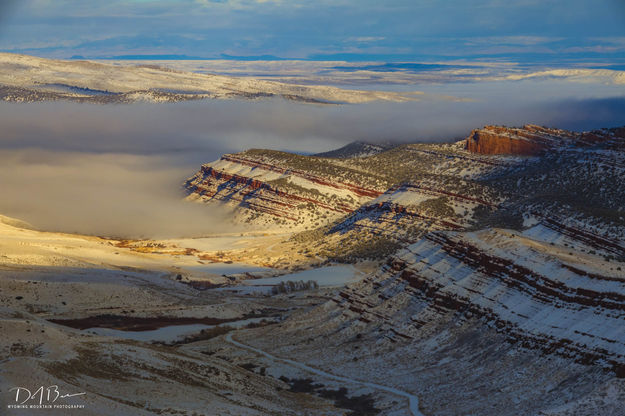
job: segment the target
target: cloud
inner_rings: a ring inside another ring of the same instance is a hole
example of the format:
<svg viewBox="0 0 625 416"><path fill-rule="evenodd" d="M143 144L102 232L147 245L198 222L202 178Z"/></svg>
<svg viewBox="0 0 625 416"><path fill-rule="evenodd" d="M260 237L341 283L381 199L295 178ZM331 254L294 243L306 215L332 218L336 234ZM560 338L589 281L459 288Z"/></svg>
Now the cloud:
<svg viewBox="0 0 625 416"><path fill-rule="evenodd" d="M366 43L371 42L375 42L380 41L385 39L385 37L381 36L358 36L354 37L350 37L345 40L345 42L358 42L362 43L362 42Z"/></svg>
<svg viewBox="0 0 625 416"><path fill-rule="evenodd" d="M607 39L625 37L625 15L621 0L597 0L589 10L586 0L564 0L508 2L481 0L469 2L457 0L432 0L428 1L396 0L381 2L366 0L315 1L203 0L166 0L144 1L117 0L109 2L89 0L22 0L6 13L0 34L0 49L57 57L80 55L91 57L142 53L149 54L183 54L192 56L217 57L224 53L235 55L272 55L290 58L304 58L321 54L348 52L355 54L402 55L403 60L429 59L433 57L478 57L482 55L535 59L532 55L542 51L557 60L563 50L580 59L587 59L589 54L600 54L607 58L615 58L619 51L601 47L609 44L599 40L593 50L571 48L584 47L590 38ZM500 42L520 48L507 50L496 49ZM549 44L550 50L540 48Z"/></svg>

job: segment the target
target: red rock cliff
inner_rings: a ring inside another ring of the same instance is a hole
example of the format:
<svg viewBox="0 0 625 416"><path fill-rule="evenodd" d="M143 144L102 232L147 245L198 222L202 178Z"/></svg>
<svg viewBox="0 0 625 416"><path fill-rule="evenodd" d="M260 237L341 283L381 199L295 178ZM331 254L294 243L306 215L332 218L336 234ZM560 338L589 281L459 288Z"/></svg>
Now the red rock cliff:
<svg viewBox="0 0 625 416"><path fill-rule="evenodd" d="M486 126L472 131L465 141L465 148L471 152L483 154L504 154L534 156L554 147L566 145L572 145L582 147L591 146L608 141L612 142L612 147L622 148L624 143L625 127L610 129L597 130L589 132L577 133L564 130L547 128L534 125L527 125L521 128L512 128L497 126Z"/></svg>
<svg viewBox="0 0 625 416"><path fill-rule="evenodd" d="M502 154L525 155L531 156L540 154L553 143L553 131L535 126L526 126L520 129L495 126L485 126L484 128L473 130L466 140L466 149L474 153L487 154Z"/></svg>

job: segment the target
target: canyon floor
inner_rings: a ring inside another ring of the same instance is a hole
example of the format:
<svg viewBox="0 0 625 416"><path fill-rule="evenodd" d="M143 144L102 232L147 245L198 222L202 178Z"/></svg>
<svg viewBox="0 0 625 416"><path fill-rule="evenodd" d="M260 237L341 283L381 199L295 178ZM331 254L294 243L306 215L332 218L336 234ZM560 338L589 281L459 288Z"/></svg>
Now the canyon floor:
<svg viewBox="0 0 625 416"><path fill-rule="evenodd" d="M201 260L229 248L260 252L264 261L278 255L271 248L283 240L284 235L219 236L212 238L140 243L85 236L35 231L18 221L3 217L0 226L1 266L0 297L2 338L1 377L3 414L30 414L31 409L6 408L15 404L14 387L57 386L62 394L87 393L79 396L57 400L56 404L82 404L84 408L46 410L53 415L74 412L97 415L152 414L343 414L350 409L369 411L382 404L389 409L401 409L408 405L404 396L361 385L359 381L347 382L326 376L314 375L327 391L324 395L301 393L284 379L306 379L312 373L295 365L261 356L224 335L266 326L274 327L297 311L304 311L326 302L343 285L341 280L316 289L270 296L260 285L257 291L232 283L251 271L258 277L289 273L252 263L242 264ZM330 267L328 273L339 273L351 281L359 279L372 266L364 264L341 271ZM227 290L204 289L201 284L209 281L216 286L225 279L231 283ZM39 398L32 398L25 405L39 405ZM27 397L20 392L20 402Z"/></svg>

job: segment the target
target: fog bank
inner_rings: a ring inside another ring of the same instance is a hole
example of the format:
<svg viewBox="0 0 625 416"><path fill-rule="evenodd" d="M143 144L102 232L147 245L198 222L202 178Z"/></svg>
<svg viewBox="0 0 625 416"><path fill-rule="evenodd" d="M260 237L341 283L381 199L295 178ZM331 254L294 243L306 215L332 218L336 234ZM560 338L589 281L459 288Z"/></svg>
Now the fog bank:
<svg viewBox="0 0 625 416"><path fill-rule="evenodd" d="M143 156L119 154L96 154L42 151L37 149L0 150L0 178L2 186L2 197L0 207L2 214L24 220L43 230L128 238L160 238L186 236L196 236L237 231L234 227L228 226L226 210L185 201L181 187L183 178L190 173L185 169L171 166L160 156Z"/></svg>

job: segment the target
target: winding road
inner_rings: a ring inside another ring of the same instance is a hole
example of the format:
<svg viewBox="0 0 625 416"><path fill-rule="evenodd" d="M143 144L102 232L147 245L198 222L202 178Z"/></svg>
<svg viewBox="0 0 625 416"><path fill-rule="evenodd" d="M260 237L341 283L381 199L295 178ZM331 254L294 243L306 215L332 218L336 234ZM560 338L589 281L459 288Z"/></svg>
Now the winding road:
<svg viewBox="0 0 625 416"><path fill-rule="evenodd" d="M361 381L345 377L334 375L293 360L277 357L257 348L247 345L237 341L232 338L231 332L225 336L226 341L240 348L254 352L274 361L285 363L310 373L318 375L331 380L360 385L383 391L407 398L409 401L409 407L413 416L424 416L419 410L418 399L416 396L394 388L373 383Z"/></svg>

